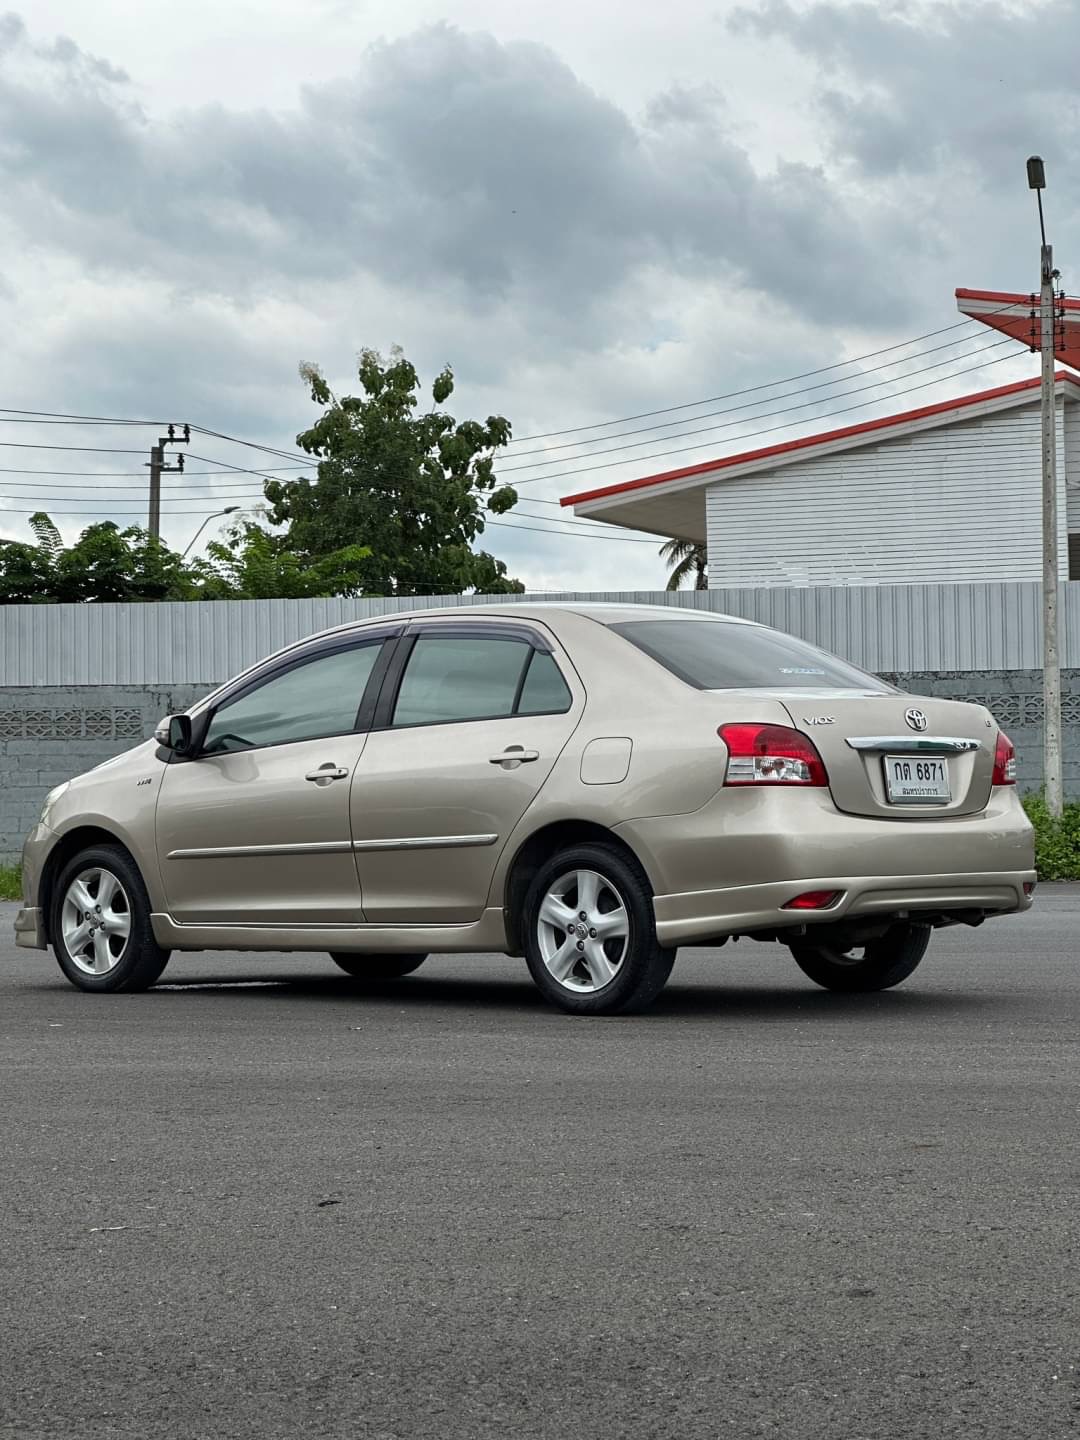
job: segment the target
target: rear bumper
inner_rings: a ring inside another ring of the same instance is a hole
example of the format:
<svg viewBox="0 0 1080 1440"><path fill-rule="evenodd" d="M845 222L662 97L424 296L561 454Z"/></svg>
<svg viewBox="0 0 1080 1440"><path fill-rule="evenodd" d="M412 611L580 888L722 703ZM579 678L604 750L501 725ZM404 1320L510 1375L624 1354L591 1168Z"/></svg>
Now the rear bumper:
<svg viewBox="0 0 1080 1440"><path fill-rule="evenodd" d="M1035 871L955 875L923 875L892 878L837 875L654 897L658 939L667 947L696 943L736 933L829 924L848 918L899 914L944 915L960 911L1002 914L1028 909L1033 901L1024 891L1024 882L1034 883ZM785 911L782 906L806 890L836 890L842 897L826 911Z"/></svg>
<svg viewBox="0 0 1080 1440"><path fill-rule="evenodd" d="M1035 881L1033 834L1014 788L994 790L989 808L975 816L909 819L853 816L837 811L827 790L747 789L725 789L692 815L654 817L620 825L616 830L638 854L654 886L658 938L667 945L696 943L736 933L830 923L845 917L883 915L905 910L944 914L960 910L1000 914L1029 908L1023 885ZM825 911L784 911L784 904L808 890L837 890L842 898Z"/></svg>

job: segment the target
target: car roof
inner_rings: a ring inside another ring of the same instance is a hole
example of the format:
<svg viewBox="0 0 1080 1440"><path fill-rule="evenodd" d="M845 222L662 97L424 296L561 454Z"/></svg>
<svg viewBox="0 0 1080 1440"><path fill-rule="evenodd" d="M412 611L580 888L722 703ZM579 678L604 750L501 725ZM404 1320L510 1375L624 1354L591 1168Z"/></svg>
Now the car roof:
<svg viewBox="0 0 1080 1440"><path fill-rule="evenodd" d="M443 620L497 618L543 621L551 621L553 611L576 615L606 626L634 620L684 619L689 622L715 621L761 628L756 622L725 614L677 605L655 605L610 601L499 601L488 603L408 609L401 604L380 614L345 622L305 636L258 660L204 696L196 708L201 709L213 701L226 689L248 679L265 666L336 635L345 635L366 629L400 625L414 619L439 619Z"/></svg>
<svg viewBox="0 0 1080 1440"><path fill-rule="evenodd" d="M757 622L719 612L672 604L648 604L612 601L529 600L525 601L494 601L486 603L409 609L396 609L377 616L347 622L320 633L327 634L375 625L396 623L414 619L507 618L542 620L559 611L576 614L603 624L623 623L634 620L677 619L691 621L714 621L742 625L753 625Z"/></svg>

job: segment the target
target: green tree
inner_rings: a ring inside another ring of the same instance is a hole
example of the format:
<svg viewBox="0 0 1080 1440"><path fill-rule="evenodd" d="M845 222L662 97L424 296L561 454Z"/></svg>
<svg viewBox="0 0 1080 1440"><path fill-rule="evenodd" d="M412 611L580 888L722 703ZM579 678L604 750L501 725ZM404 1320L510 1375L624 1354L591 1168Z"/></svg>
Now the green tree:
<svg viewBox="0 0 1080 1440"><path fill-rule="evenodd" d="M65 547L57 527L46 514L39 512L29 520L37 544L10 542L0 547L0 603L37 603L177 600L198 598L198 579L178 554L151 537L147 531L136 526L121 530L114 522L102 522L88 527L73 545Z"/></svg>
<svg viewBox="0 0 1080 1440"><path fill-rule="evenodd" d="M433 382L431 409L421 410L417 370L396 349L387 361L370 349L359 355L360 395L336 397L316 366L304 365L300 371L323 415L297 439L299 446L319 459L317 479L298 482L269 481L265 487L273 524L284 526L286 547L306 567L315 567L329 557L364 545L370 553L357 564L354 581L345 593L399 595L468 591L519 592L525 587L507 575L504 563L472 547L484 529L485 513L502 514L516 503L516 491L498 484L494 474L494 452L510 439L510 424L502 417L459 422L441 408L454 391L451 369L445 368Z"/></svg>
<svg viewBox="0 0 1080 1440"><path fill-rule="evenodd" d="M296 598L321 597L355 593L360 584L361 567L371 552L364 546L350 546L334 552L307 566L290 548L287 536L274 535L255 522L244 520L232 526L225 540L212 541L207 547L206 558L194 563L201 579L203 598L220 599Z"/></svg>
<svg viewBox="0 0 1080 1440"><path fill-rule="evenodd" d="M669 592L681 589L685 580L692 579L694 589L701 591L708 590L708 559L706 547L684 539L672 539L664 544L659 551L661 558L671 567L666 588Z"/></svg>
<svg viewBox="0 0 1080 1440"><path fill-rule="evenodd" d="M46 514L38 513L30 521L36 543L6 542L0 546L0 603L129 602L318 597L352 593L358 584L359 565L369 556L366 547L347 547L308 565L289 550L286 537L274 535L250 519L234 524L226 540L210 543L206 555L188 562L140 527L119 528L110 521L88 527L70 547L65 547L58 529Z"/></svg>

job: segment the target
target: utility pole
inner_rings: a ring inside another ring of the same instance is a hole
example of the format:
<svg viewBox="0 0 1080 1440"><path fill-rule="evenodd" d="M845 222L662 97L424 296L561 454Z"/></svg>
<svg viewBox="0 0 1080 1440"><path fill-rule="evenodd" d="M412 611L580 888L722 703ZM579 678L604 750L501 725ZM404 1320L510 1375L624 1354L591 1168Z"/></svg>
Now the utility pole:
<svg viewBox="0 0 1080 1440"><path fill-rule="evenodd" d="M165 464L165 447L169 444L190 443L190 425L184 424L180 436L176 432L176 426L169 424L166 437L160 437L156 445L151 447L148 465L150 472L148 528L152 540L160 540L161 475L169 473L184 473L184 457L182 453L177 456L178 464L171 466Z"/></svg>
<svg viewBox="0 0 1080 1440"><path fill-rule="evenodd" d="M1040 312L1043 560L1043 668L1044 784L1047 807L1053 817L1060 817L1063 809L1063 779L1061 737L1061 684L1060 680L1058 526L1056 455L1055 343L1056 296L1054 286L1059 272L1054 269L1052 247L1047 245L1041 193L1046 184L1043 160L1035 155L1027 160L1028 184L1037 194L1041 239L1040 272Z"/></svg>

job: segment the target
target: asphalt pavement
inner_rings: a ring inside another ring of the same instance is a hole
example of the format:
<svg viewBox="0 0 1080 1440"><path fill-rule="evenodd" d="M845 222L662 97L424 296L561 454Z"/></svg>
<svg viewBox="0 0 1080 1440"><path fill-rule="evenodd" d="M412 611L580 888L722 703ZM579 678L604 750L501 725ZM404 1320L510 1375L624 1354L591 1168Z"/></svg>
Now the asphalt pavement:
<svg viewBox="0 0 1080 1440"><path fill-rule="evenodd" d="M1032 914L938 935L920 970L896 992L844 998L815 989L781 948L751 943L682 953L656 1009L639 1018L570 1019L542 1004L522 963L495 957L441 958L378 992L363 992L321 956L178 956L151 994L91 997L69 988L49 956L12 947L13 906L0 906L0 1436L100 1440L347 1437L351 1440L604 1440L707 1437L875 1440L962 1437L1056 1440L1080 1430L1079 888L1045 887Z"/></svg>

